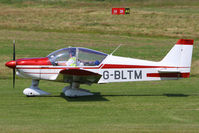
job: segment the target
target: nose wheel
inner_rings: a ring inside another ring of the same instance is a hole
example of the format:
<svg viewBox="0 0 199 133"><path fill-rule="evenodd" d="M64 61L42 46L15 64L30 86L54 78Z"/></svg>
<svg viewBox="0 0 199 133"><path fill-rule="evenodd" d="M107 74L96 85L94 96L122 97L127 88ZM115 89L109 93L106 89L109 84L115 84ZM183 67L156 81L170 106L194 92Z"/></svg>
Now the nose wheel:
<svg viewBox="0 0 199 133"><path fill-rule="evenodd" d="M32 80L32 84L30 88L28 88L24 89L23 94L27 96L39 96L50 95L50 93L48 93L42 90L38 87L39 83L39 80Z"/></svg>
<svg viewBox="0 0 199 133"><path fill-rule="evenodd" d="M87 96L95 95L92 93L88 90L83 89L79 88L80 86L80 84L76 82L73 82L69 85L71 86L67 86L63 88L63 94L64 92L65 96L72 97Z"/></svg>

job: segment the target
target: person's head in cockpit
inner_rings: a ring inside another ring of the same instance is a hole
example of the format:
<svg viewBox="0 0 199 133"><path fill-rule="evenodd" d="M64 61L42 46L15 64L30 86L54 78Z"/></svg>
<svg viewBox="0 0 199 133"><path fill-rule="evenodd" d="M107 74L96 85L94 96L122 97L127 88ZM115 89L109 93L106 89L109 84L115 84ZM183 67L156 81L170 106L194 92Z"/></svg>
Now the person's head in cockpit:
<svg viewBox="0 0 199 133"><path fill-rule="evenodd" d="M70 58L73 57L77 56L76 55L76 52L74 51L70 51L69 54Z"/></svg>

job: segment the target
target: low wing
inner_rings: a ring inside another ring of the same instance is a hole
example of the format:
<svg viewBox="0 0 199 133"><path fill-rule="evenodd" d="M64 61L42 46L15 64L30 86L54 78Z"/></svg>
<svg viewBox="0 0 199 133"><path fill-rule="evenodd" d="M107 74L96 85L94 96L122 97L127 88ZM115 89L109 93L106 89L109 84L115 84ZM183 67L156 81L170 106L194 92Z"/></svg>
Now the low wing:
<svg viewBox="0 0 199 133"><path fill-rule="evenodd" d="M84 84L88 84L97 83L101 77L103 75L101 75L97 73L82 69L63 69L65 70L61 70L56 81L65 82L67 83L76 82Z"/></svg>

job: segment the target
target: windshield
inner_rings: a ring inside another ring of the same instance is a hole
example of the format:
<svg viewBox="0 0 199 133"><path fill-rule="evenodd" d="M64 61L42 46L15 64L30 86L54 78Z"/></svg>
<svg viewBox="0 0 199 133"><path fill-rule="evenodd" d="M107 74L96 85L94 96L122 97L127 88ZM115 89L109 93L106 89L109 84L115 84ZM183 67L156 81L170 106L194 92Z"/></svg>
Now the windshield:
<svg viewBox="0 0 199 133"><path fill-rule="evenodd" d="M47 56L50 60L53 65L64 66L96 66L100 64L105 58L107 55L107 54L97 51L85 48L73 47L71 48L64 48L56 51L52 53Z"/></svg>

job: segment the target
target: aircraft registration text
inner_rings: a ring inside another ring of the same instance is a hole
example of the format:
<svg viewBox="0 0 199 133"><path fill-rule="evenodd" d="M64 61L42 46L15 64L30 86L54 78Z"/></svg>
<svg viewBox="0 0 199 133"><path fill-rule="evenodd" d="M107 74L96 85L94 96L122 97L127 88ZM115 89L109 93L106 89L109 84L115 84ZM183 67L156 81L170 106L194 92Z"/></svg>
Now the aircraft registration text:
<svg viewBox="0 0 199 133"><path fill-rule="evenodd" d="M142 79L143 75L142 70L116 70L110 71L106 70L105 72L104 70L102 75L104 80L112 79L117 80L125 80L138 79Z"/></svg>

